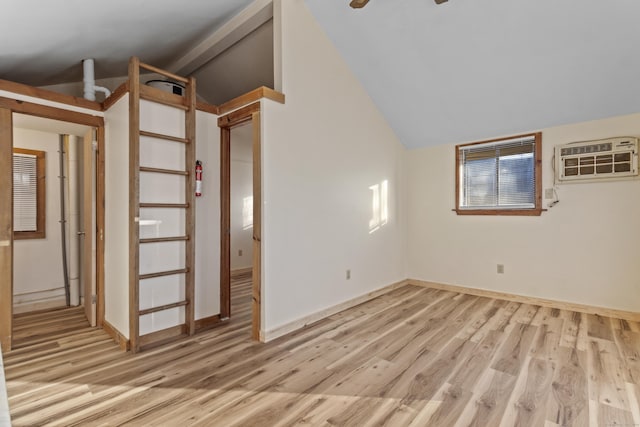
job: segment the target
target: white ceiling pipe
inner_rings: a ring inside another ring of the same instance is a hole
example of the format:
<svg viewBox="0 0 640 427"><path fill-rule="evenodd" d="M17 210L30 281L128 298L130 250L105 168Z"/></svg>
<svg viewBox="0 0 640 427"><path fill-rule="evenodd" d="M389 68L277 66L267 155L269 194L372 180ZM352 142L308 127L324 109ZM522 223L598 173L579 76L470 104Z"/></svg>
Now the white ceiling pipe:
<svg viewBox="0 0 640 427"><path fill-rule="evenodd" d="M94 66L94 59L84 59L83 62L83 67L84 75L83 73L84 93L84 98L88 100L94 101L96 100L95 93L97 91L105 93L105 98L110 96L111 92L107 88L95 85Z"/></svg>

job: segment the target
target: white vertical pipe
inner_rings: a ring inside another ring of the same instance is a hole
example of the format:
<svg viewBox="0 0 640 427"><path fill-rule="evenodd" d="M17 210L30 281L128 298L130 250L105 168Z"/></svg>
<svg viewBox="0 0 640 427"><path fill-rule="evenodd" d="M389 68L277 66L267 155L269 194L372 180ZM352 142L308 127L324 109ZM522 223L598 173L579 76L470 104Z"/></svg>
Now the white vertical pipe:
<svg viewBox="0 0 640 427"><path fill-rule="evenodd" d="M111 93L107 88L95 85L95 78L94 59L84 59L83 62L83 72L84 94L84 98L88 100L95 101L96 99L95 92L98 91L105 93L105 97L109 97Z"/></svg>
<svg viewBox="0 0 640 427"><path fill-rule="evenodd" d="M84 59L83 62L83 72L84 94L84 98L95 102L95 84L94 63L94 59Z"/></svg>

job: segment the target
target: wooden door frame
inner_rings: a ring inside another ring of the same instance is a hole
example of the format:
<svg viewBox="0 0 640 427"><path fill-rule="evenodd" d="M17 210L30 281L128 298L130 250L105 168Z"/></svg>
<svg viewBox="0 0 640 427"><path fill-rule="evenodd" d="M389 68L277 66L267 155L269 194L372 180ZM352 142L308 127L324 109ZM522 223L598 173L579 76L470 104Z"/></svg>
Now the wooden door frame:
<svg viewBox="0 0 640 427"><path fill-rule="evenodd" d="M12 113L17 113L83 125L95 128L98 146L96 157L96 233L94 237L96 241L96 310L97 326L102 327L104 318L104 247L105 171L104 167L105 131L103 117L73 111L4 97L0 97L0 118L9 114L9 121L5 117L0 122L0 164L12 165L13 133ZM4 352L11 350L13 322L13 238L12 227L10 227L8 251L8 257L2 256L3 261L0 265L0 277L7 275L7 268L11 277L10 281L0 280L0 341ZM0 219L8 214L13 223L12 199L10 204L1 203ZM7 238L0 229L0 251L3 243ZM11 262L7 265L7 258Z"/></svg>
<svg viewBox="0 0 640 427"><path fill-rule="evenodd" d="M230 167L231 129L246 123L252 123L253 139L252 149L253 155L253 241L252 304L252 324L251 335L253 339L260 340L262 297L261 281L262 261L261 233L262 227L262 203L261 168L262 164L261 151L261 114L260 103L259 101L218 118L218 125L221 131L220 138L220 181L221 189L220 193L221 219L220 286L220 302L221 318L227 318L231 316L230 304L231 300L230 279L230 228L231 224L230 197L231 190Z"/></svg>

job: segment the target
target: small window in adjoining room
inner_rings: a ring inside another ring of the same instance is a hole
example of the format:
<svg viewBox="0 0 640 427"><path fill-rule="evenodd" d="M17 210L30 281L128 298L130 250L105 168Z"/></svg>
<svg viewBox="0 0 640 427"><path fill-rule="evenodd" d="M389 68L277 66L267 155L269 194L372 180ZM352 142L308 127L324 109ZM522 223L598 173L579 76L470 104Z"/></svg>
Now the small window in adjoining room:
<svg viewBox="0 0 640 427"><path fill-rule="evenodd" d="M41 151L13 148L13 223L14 239L37 239L46 237L45 230L45 152Z"/></svg>
<svg viewBox="0 0 640 427"><path fill-rule="evenodd" d="M456 211L458 215L524 215L539 216L542 212L541 181L541 132L488 141L460 145L456 146Z"/></svg>

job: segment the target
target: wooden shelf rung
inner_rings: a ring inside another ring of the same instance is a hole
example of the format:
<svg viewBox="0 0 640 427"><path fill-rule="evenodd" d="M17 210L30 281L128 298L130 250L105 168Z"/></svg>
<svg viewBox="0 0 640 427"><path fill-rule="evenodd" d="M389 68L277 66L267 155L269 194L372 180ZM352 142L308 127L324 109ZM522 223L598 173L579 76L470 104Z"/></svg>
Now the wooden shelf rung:
<svg viewBox="0 0 640 427"><path fill-rule="evenodd" d="M170 72L145 63L140 62L139 67L147 70L153 72L151 73L156 73L185 84L189 82L187 78L174 74Z"/></svg>
<svg viewBox="0 0 640 427"><path fill-rule="evenodd" d="M174 303L164 305L150 308L142 310L139 310L138 314L141 316L161 311L163 311L171 309L188 305L188 301L184 300L186 301L182 301Z"/></svg>
<svg viewBox="0 0 640 427"><path fill-rule="evenodd" d="M176 203L140 203L138 207L143 208L189 208L189 204L187 203L182 204Z"/></svg>
<svg viewBox="0 0 640 427"><path fill-rule="evenodd" d="M142 166L138 169L142 172L157 173L175 175L188 176L190 172L186 171L178 170L167 169L148 167Z"/></svg>
<svg viewBox="0 0 640 427"><path fill-rule="evenodd" d="M162 139L170 141L185 143L185 144L191 142L186 138L179 137L163 134L147 131L140 130L139 132L141 136L144 136L158 139Z"/></svg>
<svg viewBox="0 0 640 427"><path fill-rule="evenodd" d="M151 243L173 242L178 241L187 241L191 238L188 236L177 236L173 237L150 238L148 238L140 239L140 244Z"/></svg>
<svg viewBox="0 0 640 427"><path fill-rule="evenodd" d="M185 274L189 272L189 268L183 268L185 269L180 269L153 273L141 274L139 276L139 280L149 279L154 278L168 276L172 275Z"/></svg>
<svg viewBox="0 0 640 427"><path fill-rule="evenodd" d="M189 106L185 105L186 98L184 97L163 91L150 86L142 85L140 87L140 98L149 101L165 105L186 111L189 111Z"/></svg>

